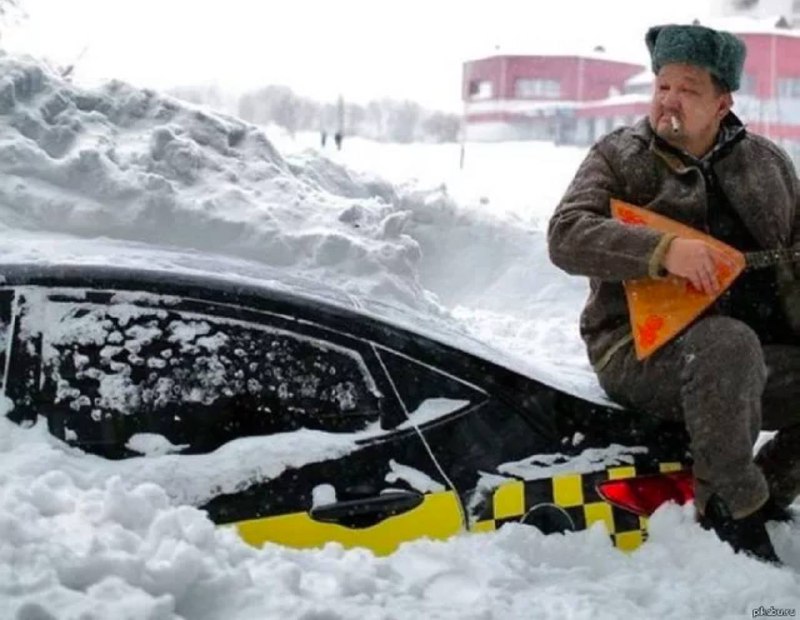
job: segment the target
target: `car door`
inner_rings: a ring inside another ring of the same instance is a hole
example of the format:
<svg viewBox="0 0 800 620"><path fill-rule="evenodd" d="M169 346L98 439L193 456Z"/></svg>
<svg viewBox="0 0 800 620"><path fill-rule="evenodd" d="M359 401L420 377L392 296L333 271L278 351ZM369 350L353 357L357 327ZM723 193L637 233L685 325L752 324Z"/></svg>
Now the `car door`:
<svg viewBox="0 0 800 620"><path fill-rule="evenodd" d="M434 394L461 399L463 406L441 417L419 420L419 431L461 499L469 530L479 532L493 531L509 522L529 524L547 533L584 529L603 522L615 545L623 549L633 549L643 542L647 519L608 502L599 494L597 486L608 481L676 471L684 468L683 443L663 426L647 430L635 412L603 407L565 395L548 386L487 363L436 356L439 367L389 351L380 352L397 389L409 409ZM444 383L437 375L447 375Z"/></svg>
<svg viewBox="0 0 800 620"><path fill-rule="evenodd" d="M499 465L535 454L551 453L558 449L558 438L554 430L523 415L516 409L491 393L482 377L482 372L508 372L455 351L445 355L440 351L431 356L435 361L417 359L389 350L380 350L381 357L406 408L413 412L432 399L451 400L461 405L442 415L415 418L415 413L411 417L462 501L467 519L474 521L475 502L488 490L484 485L488 476L498 484L505 478L498 472ZM542 389L542 395L530 394L531 398L540 401L539 408L549 409L546 392ZM459 372L466 366L470 367L470 373Z"/></svg>
<svg viewBox="0 0 800 620"><path fill-rule="evenodd" d="M331 327L299 299L296 315L283 306L280 312L203 299L120 291L23 287L16 290L10 397L20 404L13 413L18 421L45 414L52 434L81 449L115 459L148 455L147 445L156 436L186 463L204 463L203 467L226 468L226 475L216 488L194 495L216 523L234 524L246 540L257 545L268 541L312 547L328 541L369 547L380 553L392 551L400 542L421 536L446 537L465 527L458 499L416 428L382 429L382 421L399 417L402 406L371 343ZM250 462L232 465L221 454L235 454L241 442L257 443L264 451L248 451Z"/></svg>

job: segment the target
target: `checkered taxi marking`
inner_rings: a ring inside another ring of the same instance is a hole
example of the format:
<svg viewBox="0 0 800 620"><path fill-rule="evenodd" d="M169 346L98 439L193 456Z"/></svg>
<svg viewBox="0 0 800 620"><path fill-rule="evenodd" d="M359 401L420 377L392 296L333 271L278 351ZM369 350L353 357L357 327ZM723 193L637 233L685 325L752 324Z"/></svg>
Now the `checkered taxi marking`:
<svg viewBox="0 0 800 620"><path fill-rule="evenodd" d="M681 470L686 466L678 462L661 462L657 467L636 465L613 467L602 471L583 474L560 475L540 480L513 480L496 488L490 501L487 501L479 517L470 529L478 532L493 531L510 522L519 522L530 509L543 504L553 504L561 508L570 518L576 530L581 530L600 522L604 524L615 546L623 550L633 550L642 544L647 535L647 518L636 515L612 505L602 499L596 491L597 484L608 480L621 479L658 472L663 473Z"/></svg>

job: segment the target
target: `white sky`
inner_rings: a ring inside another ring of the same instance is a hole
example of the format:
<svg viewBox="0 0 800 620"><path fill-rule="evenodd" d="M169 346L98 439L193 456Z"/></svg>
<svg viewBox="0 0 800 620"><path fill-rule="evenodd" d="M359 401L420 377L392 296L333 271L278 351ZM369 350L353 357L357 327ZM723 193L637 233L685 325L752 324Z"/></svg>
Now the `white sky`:
<svg viewBox="0 0 800 620"><path fill-rule="evenodd" d="M537 47L558 44L571 51L603 44L609 50L646 64L643 36L648 25L708 17L712 0L671 0L666 4L637 0L463 0L457 3L438 0L301 0L262 2L251 0L135 0L22 0L30 18L5 34L4 45L9 49L43 55L61 63L70 63L86 48L75 77L85 83L115 77L143 86L159 88L188 84L218 84L226 89L239 90L272 83L287 84L303 95L332 100L340 93L351 101L387 96L412 99L432 107L455 110L460 108L461 63L495 48L536 51Z"/></svg>

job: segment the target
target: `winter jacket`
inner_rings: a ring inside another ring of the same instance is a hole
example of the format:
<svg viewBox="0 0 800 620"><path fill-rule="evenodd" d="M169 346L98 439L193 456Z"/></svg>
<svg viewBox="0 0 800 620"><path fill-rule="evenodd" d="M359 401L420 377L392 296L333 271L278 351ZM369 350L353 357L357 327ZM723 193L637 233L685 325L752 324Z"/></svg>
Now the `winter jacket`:
<svg viewBox="0 0 800 620"><path fill-rule="evenodd" d="M765 138L747 132L733 112L721 124L720 139L712 152L701 160L677 152L655 136L646 117L632 127L620 128L602 138L591 148L549 222L548 239L551 262L569 273L590 277L590 295L581 317L580 332L587 346L590 362L599 371L618 350L632 339L623 280L663 276L662 260L673 236L640 226L631 226L610 218L610 198L616 198L646 208L710 234L714 227L709 224L709 178L716 179L715 191L720 193L761 249L778 249L800 244L800 189L794 166L784 151ZM800 334L800 271L796 266L785 264L772 268L787 321L795 332Z"/></svg>

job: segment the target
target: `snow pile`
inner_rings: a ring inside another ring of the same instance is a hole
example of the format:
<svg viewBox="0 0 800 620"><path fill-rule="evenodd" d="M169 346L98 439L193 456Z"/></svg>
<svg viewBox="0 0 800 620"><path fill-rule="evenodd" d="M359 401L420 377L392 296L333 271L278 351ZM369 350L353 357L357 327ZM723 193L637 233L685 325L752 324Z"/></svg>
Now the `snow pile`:
<svg viewBox="0 0 800 620"><path fill-rule="evenodd" d="M585 279L568 277L549 262L545 236L546 222L586 151L573 147L555 148L543 143L467 144L464 169L459 168L459 145L415 145L416 156L407 155L408 146L392 144L383 145L353 137L342 151L327 153L323 159L345 164L363 179L370 179L376 169L395 184L404 233L419 244L418 280L459 322L476 336L524 359L535 360L556 369L583 389L594 382L576 327L589 288ZM280 146L288 161L300 169L316 166L321 154L312 148L318 136L305 134L293 139L279 130L270 127L269 137Z"/></svg>
<svg viewBox="0 0 800 620"><path fill-rule="evenodd" d="M114 81L95 91L86 91L66 83L36 62L0 56L0 170L6 181L0 185L0 225L26 230L47 231L90 237L103 236L207 250L255 260L381 296L428 309L433 307L417 281L418 244L401 232L405 214L386 201L394 197L390 187L358 182L334 164L321 159L299 171L288 164L259 129L241 121L192 107L151 91L137 89ZM385 196L375 195L374 189L383 189Z"/></svg>
<svg viewBox="0 0 800 620"><path fill-rule="evenodd" d="M215 529L200 511L188 507L170 508L163 490L149 483L131 487L116 477L100 487L86 487L61 470L39 475L23 485L0 474L0 616L20 620L48 620L58 618L118 618L160 620L186 617L194 620L270 618L330 619L439 618L444 619L539 618L688 618L750 617L759 606L794 609L800 604L797 573L771 567L735 554L693 523L691 510L666 506L651 521L652 540L631 557L614 550L601 527L577 534L544 536L525 526L507 526L494 535L462 535L445 543L420 541L402 546L393 556L379 559L366 550L345 550L333 543L314 553L268 545L259 550L244 545L229 528ZM786 527L774 533L779 540L788 537Z"/></svg>

